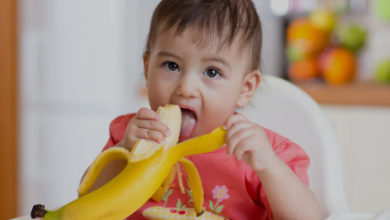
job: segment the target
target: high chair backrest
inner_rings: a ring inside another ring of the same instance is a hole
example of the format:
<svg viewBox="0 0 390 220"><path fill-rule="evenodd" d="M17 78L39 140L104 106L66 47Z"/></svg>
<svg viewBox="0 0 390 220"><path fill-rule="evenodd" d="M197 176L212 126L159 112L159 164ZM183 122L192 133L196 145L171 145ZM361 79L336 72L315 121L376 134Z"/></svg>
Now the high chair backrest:
<svg viewBox="0 0 390 220"><path fill-rule="evenodd" d="M317 103L309 96L295 85L278 77L266 75L263 78L259 89L254 98L248 106L244 108L243 113L248 119L276 132L298 144L306 151L310 158L311 162L308 172L310 183L310 187L316 195L320 203L322 219L332 214L340 212L348 212L349 210L345 195L342 171L342 164L336 137L330 123L325 116Z"/></svg>

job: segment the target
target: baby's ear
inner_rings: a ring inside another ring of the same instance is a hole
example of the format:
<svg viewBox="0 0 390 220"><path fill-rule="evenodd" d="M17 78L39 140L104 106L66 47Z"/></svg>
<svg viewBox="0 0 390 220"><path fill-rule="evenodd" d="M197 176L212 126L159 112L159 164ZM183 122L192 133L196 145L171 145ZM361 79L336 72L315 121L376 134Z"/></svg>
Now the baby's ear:
<svg viewBox="0 0 390 220"><path fill-rule="evenodd" d="M145 51L143 55L144 72L145 79L147 80L148 78L148 73L149 63L150 57L150 53L149 51Z"/></svg>
<svg viewBox="0 0 390 220"><path fill-rule="evenodd" d="M244 77L244 79L242 85L241 93L237 102L236 106L241 108L246 106L253 97L261 81L261 74L260 70L256 69L254 69Z"/></svg>

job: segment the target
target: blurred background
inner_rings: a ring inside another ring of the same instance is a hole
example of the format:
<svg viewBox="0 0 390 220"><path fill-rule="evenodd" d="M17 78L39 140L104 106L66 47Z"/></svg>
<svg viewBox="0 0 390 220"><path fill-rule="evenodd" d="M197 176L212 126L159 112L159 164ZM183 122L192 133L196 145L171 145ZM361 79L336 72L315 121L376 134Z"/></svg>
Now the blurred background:
<svg viewBox="0 0 390 220"><path fill-rule="evenodd" d="M137 111L142 106L147 106L143 76L142 57L152 12L160 0L75 1L45 0L5 0L0 2L0 144L0 220L29 213L33 204L39 203L46 204L49 209L58 207L76 198L76 192L81 176L107 142L109 123L119 115ZM263 73L280 76L294 83L305 91L319 103L335 128L340 142L348 201L353 211L366 212L377 212L382 209L390 209L390 0L254 0L263 24L264 43L263 54Z"/></svg>

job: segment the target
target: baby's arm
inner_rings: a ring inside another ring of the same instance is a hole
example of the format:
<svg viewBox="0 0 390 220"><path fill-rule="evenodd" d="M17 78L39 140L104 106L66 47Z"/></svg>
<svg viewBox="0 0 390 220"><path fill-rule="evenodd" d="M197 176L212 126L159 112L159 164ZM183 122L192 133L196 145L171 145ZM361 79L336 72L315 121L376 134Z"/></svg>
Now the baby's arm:
<svg viewBox="0 0 390 220"><path fill-rule="evenodd" d="M276 220L292 219L303 220L312 220L319 219L320 214L319 205L315 195L295 174L280 158L275 155L275 160L267 169L262 172L256 172L261 181L262 185L267 197L269 203L273 212L273 218Z"/></svg>
<svg viewBox="0 0 390 220"><path fill-rule="evenodd" d="M165 140L164 136L169 136L170 132L169 128L163 123L159 121L160 117L156 112L150 109L145 108L141 108L136 115L130 121L127 126L124 137L120 142L114 146L127 148L130 152L132 148L138 140L143 139L153 141L164 144ZM91 192L99 188L107 183L120 173L124 169L126 165L126 161L123 160L113 161L104 168L92 187L89 192ZM83 179L87 171L86 170L82 178Z"/></svg>
<svg viewBox="0 0 390 220"><path fill-rule="evenodd" d="M225 123L224 128L227 129L226 140L227 152L229 156L234 155L238 160L242 160L250 166L256 173L260 180L271 208L273 214L273 218L277 220L314 220L319 219L320 214L318 202L314 194L298 177L290 168L275 152L264 129L259 125L248 120L241 114L237 113L230 117ZM295 160L296 164L300 162L295 159L290 158L290 160ZM290 152L286 152L290 157L293 156Z"/></svg>

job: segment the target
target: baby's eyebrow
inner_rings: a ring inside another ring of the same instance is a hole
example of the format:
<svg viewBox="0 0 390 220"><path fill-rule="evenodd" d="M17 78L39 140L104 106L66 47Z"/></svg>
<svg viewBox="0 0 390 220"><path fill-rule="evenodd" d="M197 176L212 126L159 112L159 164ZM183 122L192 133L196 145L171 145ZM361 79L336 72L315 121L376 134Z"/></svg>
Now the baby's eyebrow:
<svg viewBox="0 0 390 220"><path fill-rule="evenodd" d="M218 62L229 68L231 68L230 63L229 63L222 58L220 57L214 57L210 58L206 58L202 60L205 61L213 61ZM157 56L162 57L173 57L180 60L184 60L181 57L174 54L170 52L164 51L160 51L157 55Z"/></svg>
<svg viewBox="0 0 390 220"><path fill-rule="evenodd" d="M230 65L230 63L229 63L222 58L220 57L214 57L212 58L208 58L203 60L206 61L213 61L218 62L228 67L228 68L232 67Z"/></svg>
<svg viewBox="0 0 390 220"><path fill-rule="evenodd" d="M182 58L172 53L165 51L160 51L157 55L157 56L162 57L173 57L180 60L184 60Z"/></svg>

